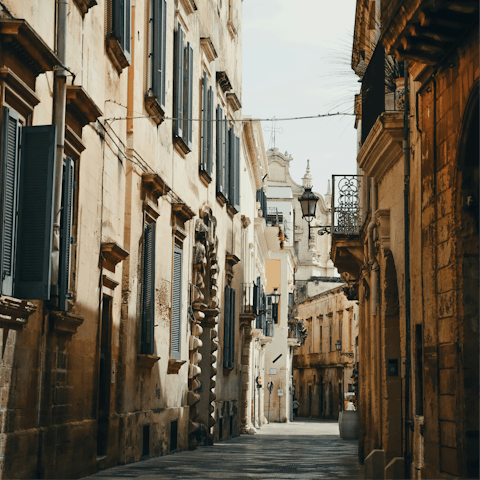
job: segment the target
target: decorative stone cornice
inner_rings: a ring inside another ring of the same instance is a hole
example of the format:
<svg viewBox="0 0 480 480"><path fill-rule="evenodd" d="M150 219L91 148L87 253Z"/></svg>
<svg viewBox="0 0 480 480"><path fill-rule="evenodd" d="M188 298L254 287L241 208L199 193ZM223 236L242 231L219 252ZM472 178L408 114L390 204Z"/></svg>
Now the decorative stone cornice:
<svg viewBox="0 0 480 480"><path fill-rule="evenodd" d="M8 49L14 56L17 60L26 65L26 67L34 73L35 77L42 73L53 70L54 66L61 65L61 61L36 32L25 20L9 19L0 19L0 43L3 51Z"/></svg>
<svg viewBox="0 0 480 480"><path fill-rule="evenodd" d="M231 282L234 276L233 269L234 266L240 262L240 260L236 255L227 253L225 258L226 262L226 268L227 284L231 285Z"/></svg>
<svg viewBox="0 0 480 480"><path fill-rule="evenodd" d="M186 360L179 360L169 359L168 365L167 374L178 374L179 370L180 369L182 365L186 363Z"/></svg>
<svg viewBox="0 0 480 480"><path fill-rule="evenodd" d="M186 14L188 15L193 13L198 9L194 0L180 0L180 2L184 9Z"/></svg>
<svg viewBox="0 0 480 480"><path fill-rule="evenodd" d="M217 71L216 74L216 79L220 86L223 92L225 93L231 90L232 86L227 74L225 71Z"/></svg>
<svg viewBox="0 0 480 480"><path fill-rule="evenodd" d="M184 223L187 221L191 220L195 215L193 211L189 206L184 203L176 203L172 204L172 211L174 216L178 218Z"/></svg>
<svg viewBox="0 0 480 480"><path fill-rule="evenodd" d="M384 112L378 118L368 135L358 155L357 163L367 176L375 178L376 183L380 181L388 170L399 160L402 158L403 152L402 147L404 123L403 112Z"/></svg>
<svg viewBox="0 0 480 480"><path fill-rule="evenodd" d="M142 185L146 192L148 192L152 196L155 201L160 197L168 193L171 189L159 175L155 173L142 173Z"/></svg>
<svg viewBox="0 0 480 480"><path fill-rule="evenodd" d="M96 5L97 5L97 0L74 0L80 10L82 14L82 16L86 14L87 13L89 9Z"/></svg>
<svg viewBox="0 0 480 480"><path fill-rule="evenodd" d="M36 311L37 307L38 306L26 300L21 300L16 298L4 296L0 296L0 326L4 326L6 324L8 328L12 328L21 327L27 324L29 316Z"/></svg>
<svg viewBox="0 0 480 480"><path fill-rule="evenodd" d="M234 92L228 92L230 93L226 93L226 96L227 102L233 111L234 112L240 110L242 106L240 101L237 96Z"/></svg>
<svg viewBox="0 0 480 480"><path fill-rule="evenodd" d="M107 243L102 243L101 248L101 254L103 258L103 267L112 272L115 273L115 268L118 263L128 257L129 252L125 250L119 245L115 242L109 242Z"/></svg>
<svg viewBox="0 0 480 480"><path fill-rule="evenodd" d="M61 332L71 334L75 334L79 326L83 324L85 318L66 312L62 312L54 311L50 313L51 326L54 331Z"/></svg>
<svg viewBox="0 0 480 480"><path fill-rule="evenodd" d="M112 36L107 39L106 46L107 53L112 63L119 74L123 71L122 70L130 65L130 63L123 50L117 38Z"/></svg>
<svg viewBox="0 0 480 480"><path fill-rule="evenodd" d="M71 114L82 128L89 123L94 122L99 118L103 116L102 112L93 101L86 91L82 86L72 85L67 85L66 98L67 105L66 106L67 112Z"/></svg>
<svg viewBox="0 0 480 480"><path fill-rule="evenodd" d="M249 218L244 215L241 216L242 226L244 228L248 228L248 227L251 223L251 222L250 218Z"/></svg>
<svg viewBox="0 0 480 480"><path fill-rule="evenodd" d="M383 255L386 256L390 253L390 210L382 209L384 210L377 210L375 214L375 218L378 230L381 249L383 250Z"/></svg>
<svg viewBox="0 0 480 480"><path fill-rule="evenodd" d="M33 113L34 107L40 103L40 99L30 87L25 83L9 68L5 67L0 67L0 84L2 89L5 88L8 96L8 90L13 93L12 98L14 100L9 102L13 104L12 106L21 114L26 117ZM14 102L17 98L19 102Z"/></svg>
<svg viewBox="0 0 480 480"><path fill-rule="evenodd" d="M103 275L102 278L103 282L103 286L112 290L114 290L119 284L120 283L112 279L106 275Z"/></svg>
<svg viewBox="0 0 480 480"><path fill-rule="evenodd" d="M218 58L218 55L210 37L202 37L200 40L200 45L208 61L211 62Z"/></svg>

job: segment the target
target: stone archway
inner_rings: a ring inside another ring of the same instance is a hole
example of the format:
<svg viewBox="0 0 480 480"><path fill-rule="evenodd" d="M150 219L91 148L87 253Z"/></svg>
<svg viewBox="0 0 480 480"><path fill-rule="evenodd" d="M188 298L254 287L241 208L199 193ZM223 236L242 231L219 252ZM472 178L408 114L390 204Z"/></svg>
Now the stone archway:
<svg viewBox="0 0 480 480"><path fill-rule="evenodd" d="M189 440L189 448L193 449L200 444L213 444L213 436L210 429L216 424L213 415L214 408L212 404L216 397L215 393L216 357L215 352L218 348L217 335L215 326L218 322L219 308L218 288L217 284L219 269L217 253L218 239L216 235L216 228L217 222L209 206L204 206L201 210L195 226L195 243L193 259L193 280L191 300L191 309L193 313L191 320L190 359L188 403L190 407Z"/></svg>
<svg viewBox="0 0 480 480"><path fill-rule="evenodd" d="M458 450L461 478L479 478L479 397L478 393L479 377L479 231L479 145L478 141L479 123L479 81L477 80L472 89L464 114L459 142L457 162L457 175L456 224L457 306L459 322L459 344L457 350L460 357L457 363L460 367L457 389L459 400L457 404L461 411L461 421L456 425L460 442Z"/></svg>

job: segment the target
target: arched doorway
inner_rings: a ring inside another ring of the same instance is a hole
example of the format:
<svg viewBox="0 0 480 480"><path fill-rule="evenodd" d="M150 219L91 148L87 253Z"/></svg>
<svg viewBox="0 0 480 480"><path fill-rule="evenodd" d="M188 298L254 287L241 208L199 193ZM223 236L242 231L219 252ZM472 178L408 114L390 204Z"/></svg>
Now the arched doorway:
<svg viewBox="0 0 480 480"><path fill-rule="evenodd" d="M459 338L460 366L458 392L463 418L460 426L459 465L463 466L463 471L459 472L462 478L479 478L479 361L479 203L480 199L479 190L479 80L473 86L464 114L458 152L457 175L457 247L457 280L458 290L457 303L459 318Z"/></svg>

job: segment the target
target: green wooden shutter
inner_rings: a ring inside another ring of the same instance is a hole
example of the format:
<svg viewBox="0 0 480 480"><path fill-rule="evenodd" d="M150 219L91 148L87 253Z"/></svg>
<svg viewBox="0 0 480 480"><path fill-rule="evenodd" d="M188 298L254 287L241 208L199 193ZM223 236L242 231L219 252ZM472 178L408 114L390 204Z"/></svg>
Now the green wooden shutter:
<svg viewBox="0 0 480 480"><path fill-rule="evenodd" d="M162 31L163 27L162 16L162 8L163 0L152 0L153 13L151 21L152 21L153 32L152 47L152 87L153 95L157 98L157 102L161 103L162 81L162 54L163 50L162 39Z"/></svg>
<svg viewBox="0 0 480 480"><path fill-rule="evenodd" d="M187 44L187 71L188 75L187 82L187 96L186 107L187 128L186 141L189 148L192 149L192 145L193 117L193 49L189 42Z"/></svg>
<svg viewBox="0 0 480 480"><path fill-rule="evenodd" d="M230 350L230 316L231 302L230 297L231 289L228 285L225 287L224 304L224 339L223 343L224 347L223 356L223 362L224 368L229 368Z"/></svg>
<svg viewBox="0 0 480 480"><path fill-rule="evenodd" d="M201 147L201 169L204 171L208 171L208 118L208 90L207 75L205 71L202 80L202 114Z"/></svg>
<svg viewBox="0 0 480 480"><path fill-rule="evenodd" d="M235 305L236 291L233 289L231 289L230 298L230 304L231 302L230 311L230 329L229 327L230 333L229 340L230 344L229 353L229 364L230 368L234 368L235 360L235 343L234 345L235 339Z"/></svg>
<svg viewBox="0 0 480 480"><path fill-rule="evenodd" d="M174 247L173 270L172 304L172 316L171 339L171 359L177 360L181 360L181 318L182 296L182 259L183 251L176 247Z"/></svg>
<svg viewBox="0 0 480 480"><path fill-rule="evenodd" d="M235 135L235 154L234 163L235 167L234 172L234 181L233 179L234 187L234 191L233 206L239 213L240 209L240 137Z"/></svg>
<svg viewBox="0 0 480 480"><path fill-rule="evenodd" d="M226 128L225 135L225 147L224 170L224 188L225 196L229 201L230 191L230 178L229 174L230 164L230 141L231 133L233 126L228 130Z"/></svg>
<svg viewBox="0 0 480 480"><path fill-rule="evenodd" d="M176 119L174 124L175 126L175 135L179 137L183 138L183 96L184 90L183 86L184 78L184 46L183 29L179 22L177 31L175 33L175 69L174 92L174 115Z"/></svg>
<svg viewBox="0 0 480 480"><path fill-rule="evenodd" d="M207 170L211 178L213 174L213 130L215 126L213 119L213 89L211 86L208 90L208 147Z"/></svg>
<svg viewBox="0 0 480 480"><path fill-rule="evenodd" d="M131 4L130 0L112 0L112 32L114 37L118 40L123 51L129 63L131 59Z"/></svg>
<svg viewBox="0 0 480 480"><path fill-rule="evenodd" d="M19 158L19 148L20 126L18 114L4 106L3 108L2 139L1 166L1 180L0 200L2 220L1 224L0 253L1 288L0 292L4 295L13 296L14 283L15 256L18 198Z"/></svg>
<svg viewBox="0 0 480 480"><path fill-rule="evenodd" d="M155 256L156 234L156 224L153 222L145 227L144 232L144 247L143 270L142 307L142 323L141 354L154 354L154 332L155 310Z"/></svg>
<svg viewBox="0 0 480 480"><path fill-rule="evenodd" d="M236 156L235 151L236 150L235 133L234 126L232 126L229 132L229 152L228 179L229 177L228 184L229 189L228 200L230 205L234 205L235 193L235 160Z"/></svg>
<svg viewBox="0 0 480 480"><path fill-rule="evenodd" d="M125 0L125 22L124 47L123 47L125 55L130 65L131 62L131 0Z"/></svg>
<svg viewBox="0 0 480 480"><path fill-rule="evenodd" d="M18 246L16 254L15 297L26 299L50 299L51 260L53 225L54 173L56 145L56 128L53 124L48 126L22 127L22 134L19 207L18 226Z"/></svg>
<svg viewBox="0 0 480 480"><path fill-rule="evenodd" d="M161 73L162 71L161 80L161 84L160 103L163 108L165 108L166 88L166 54L167 32L167 0L162 0L162 32L161 39L162 43L161 52Z"/></svg>
<svg viewBox="0 0 480 480"><path fill-rule="evenodd" d="M224 145L223 135L224 129L223 114L223 110L220 105L217 105L216 118L216 191L223 194L223 161Z"/></svg>
<svg viewBox="0 0 480 480"><path fill-rule="evenodd" d="M62 209L60 231L60 254L59 277L59 309L64 312L68 310L70 262L71 240L72 218L74 179L74 162L70 157L66 157L66 161L64 167L62 193Z"/></svg>

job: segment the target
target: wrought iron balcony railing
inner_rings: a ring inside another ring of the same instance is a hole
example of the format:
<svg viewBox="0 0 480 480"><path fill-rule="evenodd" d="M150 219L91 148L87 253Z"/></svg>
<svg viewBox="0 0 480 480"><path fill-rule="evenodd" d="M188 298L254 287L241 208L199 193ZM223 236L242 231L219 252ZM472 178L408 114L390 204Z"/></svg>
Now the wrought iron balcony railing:
<svg viewBox="0 0 480 480"><path fill-rule="evenodd" d="M254 299L256 293L256 289L254 283L247 283L249 284L242 283L242 302L241 313L253 314L256 315L257 313L257 308L256 303Z"/></svg>
<svg viewBox="0 0 480 480"><path fill-rule="evenodd" d="M332 175L332 233L339 235L359 235L362 227L362 216L361 193L362 180L363 176L359 175Z"/></svg>

